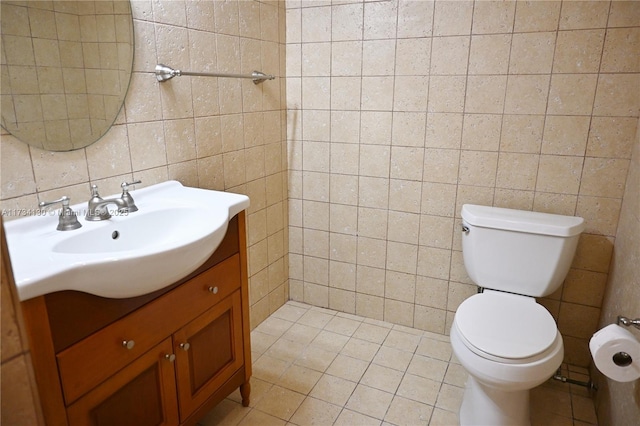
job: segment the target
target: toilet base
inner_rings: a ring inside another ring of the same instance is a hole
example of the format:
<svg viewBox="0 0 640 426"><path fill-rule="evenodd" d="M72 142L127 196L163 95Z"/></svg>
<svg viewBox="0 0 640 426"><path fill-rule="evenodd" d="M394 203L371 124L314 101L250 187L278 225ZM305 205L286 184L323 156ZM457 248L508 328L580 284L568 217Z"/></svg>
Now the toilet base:
<svg viewBox="0 0 640 426"><path fill-rule="evenodd" d="M506 392L483 385L474 378L469 375L459 414L460 426L530 426L529 398L529 390Z"/></svg>

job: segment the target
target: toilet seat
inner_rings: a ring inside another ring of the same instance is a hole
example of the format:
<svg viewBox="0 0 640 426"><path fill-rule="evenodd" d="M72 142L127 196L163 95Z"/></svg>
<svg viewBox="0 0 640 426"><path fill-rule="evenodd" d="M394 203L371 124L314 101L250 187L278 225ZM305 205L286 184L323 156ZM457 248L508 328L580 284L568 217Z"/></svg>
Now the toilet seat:
<svg viewBox="0 0 640 426"><path fill-rule="evenodd" d="M454 323L462 339L473 352L486 358L504 362L512 363L528 362L531 358L535 358L549 349L558 338L557 326L551 314L531 297L490 290L484 291L465 300L457 309Z"/></svg>

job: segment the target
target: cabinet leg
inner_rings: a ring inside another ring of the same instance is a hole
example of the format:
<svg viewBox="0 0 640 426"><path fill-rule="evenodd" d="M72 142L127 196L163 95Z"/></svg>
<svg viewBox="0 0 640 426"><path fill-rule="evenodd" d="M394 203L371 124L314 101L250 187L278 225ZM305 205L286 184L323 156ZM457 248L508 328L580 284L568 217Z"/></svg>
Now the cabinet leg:
<svg viewBox="0 0 640 426"><path fill-rule="evenodd" d="M247 381L240 386L240 392L242 399L242 406L247 407L249 406L250 402L250 396L251 386L249 381Z"/></svg>

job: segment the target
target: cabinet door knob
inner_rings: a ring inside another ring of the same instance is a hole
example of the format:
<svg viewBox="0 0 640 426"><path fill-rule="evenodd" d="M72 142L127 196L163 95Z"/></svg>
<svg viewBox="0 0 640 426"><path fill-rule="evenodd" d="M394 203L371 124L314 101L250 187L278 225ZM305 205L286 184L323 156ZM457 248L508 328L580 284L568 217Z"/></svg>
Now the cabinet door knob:
<svg viewBox="0 0 640 426"><path fill-rule="evenodd" d="M135 341L133 340L126 340L122 341L122 346L127 349L130 350L135 346Z"/></svg>
<svg viewBox="0 0 640 426"><path fill-rule="evenodd" d="M190 344L187 342L183 343L182 342L179 346L182 350L187 351L190 349Z"/></svg>
<svg viewBox="0 0 640 426"><path fill-rule="evenodd" d="M217 294L218 292L218 287L216 286L217 287L210 286L209 288L208 286L208 291L214 294Z"/></svg>
<svg viewBox="0 0 640 426"><path fill-rule="evenodd" d="M176 355L174 354L166 354L165 357L169 362L174 362L176 358Z"/></svg>

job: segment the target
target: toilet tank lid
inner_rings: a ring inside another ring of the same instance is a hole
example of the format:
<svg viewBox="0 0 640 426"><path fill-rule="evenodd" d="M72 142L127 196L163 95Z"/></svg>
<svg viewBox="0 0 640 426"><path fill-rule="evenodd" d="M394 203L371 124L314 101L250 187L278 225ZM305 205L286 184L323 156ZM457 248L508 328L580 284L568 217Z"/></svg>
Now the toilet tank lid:
<svg viewBox="0 0 640 426"><path fill-rule="evenodd" d="M519 210L495 207L468 204L464 204L462 208L461 216L466 223L474 226L522 232L565 237L570 237L580 234L584 228L584 219L580 217Z"/></svg>

